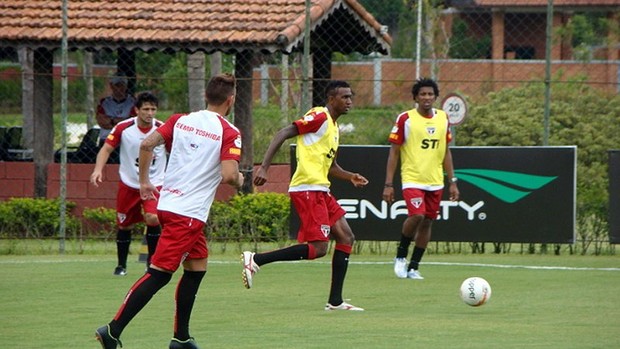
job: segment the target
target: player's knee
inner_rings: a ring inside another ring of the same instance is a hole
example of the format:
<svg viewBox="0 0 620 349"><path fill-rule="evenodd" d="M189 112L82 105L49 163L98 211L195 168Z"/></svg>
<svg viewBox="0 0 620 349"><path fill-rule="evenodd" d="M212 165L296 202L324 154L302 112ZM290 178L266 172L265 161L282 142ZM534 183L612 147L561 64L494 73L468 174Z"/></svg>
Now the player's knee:
<svg viewBox="0 0 620 349"><path fill-rule="evenodd" d="M146 225L152 226L157 225L159 225L159 221L157 215L149 213L146 213L144 217Z"/></svg>
<svg viewBox="0 0 620 349"><path fill-rule="evenodd" d="M327 253L328 242L317 242L315 243L310 243L310 245L314 247L314 258L320 258L326 255Z"/></svg>
<svg viewBox="0 0 620 349"><path fill-rule="evenodd" d="M133 224L129 225L118 225L118 229L120 230L127 231L131 232L133 229L135 225Z"/></svg>

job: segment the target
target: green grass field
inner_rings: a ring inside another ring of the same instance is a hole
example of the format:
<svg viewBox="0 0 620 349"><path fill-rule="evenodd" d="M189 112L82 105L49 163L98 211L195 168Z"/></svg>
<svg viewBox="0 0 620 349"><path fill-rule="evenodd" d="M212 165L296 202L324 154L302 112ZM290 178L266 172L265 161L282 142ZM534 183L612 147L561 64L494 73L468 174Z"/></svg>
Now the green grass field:
<svg viewBox="0 0 620 349"><path fill-rule="evenodd" d="M294 263L276 263L264 266L256 276L253 289L247 290L242 287L237 251L223 253L212 247L209 270L197 299L191 323L191 333L203 348L539 348L620 348L620 256L467 255L428 254L420 270L427 279L420 281L395 279L392 270L391 255L374 255L367 253L352 256L344 293L351 303L366 308L365 312L324 312L330 278L330 258ZM94 330L114 316L127 290L144 270L134 249L126 278L111 275L115 264L114 250L109 248L110 253L81 255L0 255L0 298L2 303L0 319L0 348L100 348L94 337ZM126 349L166 348L172 334L173 294L180 271L169 284L159 292L126 329L121 338ZM493 292L490 302L479 308L466 306L458 296L459 284L468 276L482 276L490 282Z"/></svg>

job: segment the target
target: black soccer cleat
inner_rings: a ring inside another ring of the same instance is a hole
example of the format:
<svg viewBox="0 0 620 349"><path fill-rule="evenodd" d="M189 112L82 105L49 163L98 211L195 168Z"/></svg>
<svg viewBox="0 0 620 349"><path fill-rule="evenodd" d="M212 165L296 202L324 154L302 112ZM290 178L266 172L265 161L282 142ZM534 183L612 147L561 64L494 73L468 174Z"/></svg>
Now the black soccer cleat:
<svg viewBox="0 0 620 349"><path fill-rule="evenodd" d="M122 344L120 339L115 338L110 334L109 325L105 325L97 329L95 333L96 338L101 344L103 349L116 349L119 345L122 349Z"/></svg>
<svg viewBox="0 0 620 349"><path fill-rule="evenodd" d="M120 265L116 267L113 274L117 276L125 276L127 273L126 268Z"/></svg>
<svg viewBox="0 0 620 349"><path fill-rule="evenodd" d="M187 340L183 341L181 341L175 338L172 338L171 343L170 341L169 349L199 349L193 337L191 337Z"/></svg>

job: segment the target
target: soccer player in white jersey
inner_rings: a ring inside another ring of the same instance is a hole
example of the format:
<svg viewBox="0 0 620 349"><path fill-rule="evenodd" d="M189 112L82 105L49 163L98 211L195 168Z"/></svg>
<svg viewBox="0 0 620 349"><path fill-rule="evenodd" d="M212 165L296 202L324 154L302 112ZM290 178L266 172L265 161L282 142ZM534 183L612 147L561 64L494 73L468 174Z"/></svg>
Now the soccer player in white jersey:
<svg viewBox="0 0 620 349"><path fill-rule="evenodd" d="M268 178L268 171L273 157L286 139L296 137L297 143L296 151L297 167L289 187L289 193L292 202L300 218L301 225L298 233L299 244L285 248L265 253L254 253L246 250L241 256L243 264L242 279L246 288L251 288L254 275L262 265L277 261L313 259L322 257L326 255L330 238L336 241L335 249L332 261L332 278L330 292L325 310L344 310L361 311L365 309L344 302L342 295L343 285L354 240L354 235L344 216L345 212L330 192L330 177L349 181L356 187L364 187L369 181L360 174L347 171L341 168L336 161L339 138L337 119L348 112L352 106L352 92L349 84L343 81L330 81L326 88L327 106L312 108L300 119L280 130L272 140L254 179L254 184L259 186L265 184Z"/></svg>
<svg viewBox="0 0 620 349"><path fill-rule="evenodd" d="M148 250L147 267L154 252L161 232L161 229L157 215L157 202L153 200L142 200L139 193L138 160L140 143L164 123L154 118L158 108L158 98L150 92L144 92L138 96L135 107L137 116L118 123L112 130L97 155L95 167L90 177L90 182L96 186L103 180L103 170L111 154L120 147L119 181L116 202L116 222L118 228L116 238L118 262L113 274L122 276L127 274L127 263L132 231L136 223L145 222L146 226L146 237ZM166 164L166 151L163 144L155 149L155 154L149 170L152 182L157 186L161 186L163 182L163 176Z"/></svg>
<svg viewBox="0 0 620 349"><path fill-rule="evenodd" d="M239 130L224 118L230 111L235 99L235 76L228 74L221 74L209 79L206 90L208 109L184 115L174 115L143 141L140 147L139 165L140 173L140 190L143 200L155 200L158 190L147 174L156 148L163 143L170 151L169 160L158 204L158 212L163 229L158 245L147 272L130 289L120 308L112 321L96 330L96 336L104 349L115 349L120 343L119 337L127 325L158 291L170 281L174 272L182 265L184 271L176 287L173 337L168 349L198 349L197 343L189 334L189 321L198 289L206 272L208 251L203 229L219 183L225 183L238 188L243 184L243 176L239 171L239 161L241 154L241 139Z"/></svg>
<svg viewBox="0 0 620 349"><path fill-rule="evenodd" d="M460 197L453 166L452 157L449 145L451 138L449 119L444 111L432 107L439 95L438 85L433 79L421 78L413 85L412 94L417 107L402 113L398 116L389 136L391 146L387 160L383 199L390 204L394 201L393 179L399 160L401 164L402 192L408 211L408 216L403 223L401 237L394 265L394 272L398 278L423 279L418 268L431 236L432 221L437 217L444 186L444 170L449 180L449 199L456 202ZM415 243L409 265L406 259L412 239Z"/></svg>

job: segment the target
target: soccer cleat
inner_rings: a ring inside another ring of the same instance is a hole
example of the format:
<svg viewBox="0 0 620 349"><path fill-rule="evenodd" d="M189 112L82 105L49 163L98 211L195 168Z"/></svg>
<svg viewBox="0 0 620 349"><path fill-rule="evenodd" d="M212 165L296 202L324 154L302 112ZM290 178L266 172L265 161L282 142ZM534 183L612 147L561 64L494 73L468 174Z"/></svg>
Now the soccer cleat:
<svg viewBox="0 0 620 349"><path fill-rule="evenodd" d="M105 325L97 329L95 333L96 338L101 344L103 349L116 349L118 344L122 349L122 344L120 339L114 338L110 333L109 325Z"/></svg>
<svg viewBox="0 0 620 349"><path fill-rule="evenodd" d="M336 306L334 306L329 303L326 304L325 309L326 311L339 310L358 311L364 311L364 309L359 307L357 307L343 301L340 305Z"/></svg>
<svg viewBox="0 0 620 349"><path fill-rule="evenodd" d="M241 260L243 264L242 278L245 288L250 289L252 286L253 277L255 273L259 271L260 267L254 262L254 258L255 253L246 251L241 254Z"/></svg>
<svg viewBox="0 0 620 349"><path fill-rule="evenodd" d="M407 260L404 258L395 258L394 261L394 272L397 277L402 279L407 278Z"/></svg>
<svg viewBox="0 0 620 349"><path fill-rule="evenodd" d="M182 341L175 338L172 338L169 345L169 349L199 349L193 337L190 337L188 340Z"/></svg>
<svg viewBox="0 0 620 349"><path fill-rule="evenodd" d="M419 272L418 270L410 269L407 273L407 278L410 279L423 280L424 278Z"/></svg>
<svg viewBox="0 0 620 349"><path fill-rule="evenodd" d="M127 273L125 268L119 265L119 266L116 267L113 274L117 276L125 276Z"/></svg>

